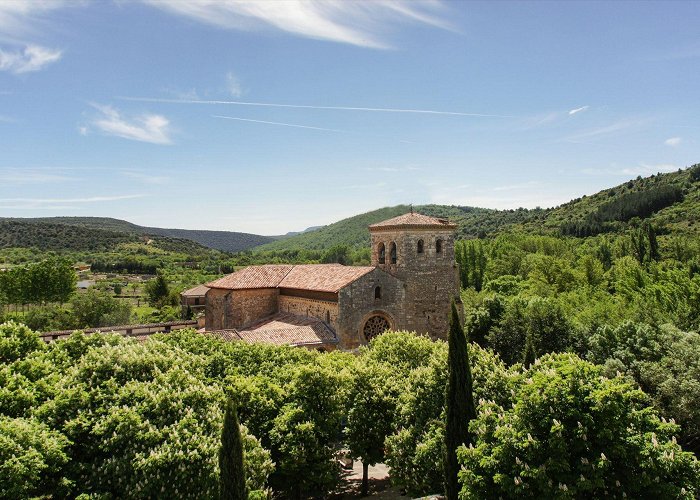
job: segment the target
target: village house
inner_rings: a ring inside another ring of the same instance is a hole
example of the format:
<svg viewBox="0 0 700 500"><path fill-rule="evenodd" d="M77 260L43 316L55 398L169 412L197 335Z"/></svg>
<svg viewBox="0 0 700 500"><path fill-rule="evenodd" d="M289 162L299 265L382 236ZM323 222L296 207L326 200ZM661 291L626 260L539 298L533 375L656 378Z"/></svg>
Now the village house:
<svg viewBox="0 0 700 500"><path fill-rule="evenodd" d="M436 338L446 338L451 300L459 300L458 270L454 252L454 234L456 225L448 221L412 212L369 226L372 244L371 266L346 266L338 264L280 265L264 265L250 266L207 284L205 300L205 330L228 339L295 345L330 350L337 348L348 350L357 348L388 329L413 331Z"/></svg>

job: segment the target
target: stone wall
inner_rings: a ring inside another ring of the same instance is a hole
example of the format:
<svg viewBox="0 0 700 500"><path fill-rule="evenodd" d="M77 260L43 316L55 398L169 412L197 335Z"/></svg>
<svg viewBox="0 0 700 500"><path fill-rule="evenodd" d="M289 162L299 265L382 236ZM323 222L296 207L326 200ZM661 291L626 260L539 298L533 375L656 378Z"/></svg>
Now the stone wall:
<svg viewBox="0 0 700 500"><path fill-rule="evenodd" d="M278 312L278 304L279 290L273 289L232 290L210 289L206 296L206 330L235 329L243 328L260 319Z"/></svg>
<svg viewBox="0 0 700 500"><path fill-rule="evenodd" d="M398 328L429 334L435 338L447 338L451 300L459 298L459 275L454 253L454 235L452 230L436 228L411 228L410 230L393 228L393 229L371 230L372 250L372 264L404 281L405 289L405 313L399 320ZM392 265L389 250L392 242L396 244L397 252L396 263ZM384 243L386 250L386 257L384 265L379 262L379 253L380 243ZM422 242L422 252L419 252L419 241ZM438 252L438 240L441 244Z"/></svg>
<svg viewBox="0 0 700 500"><path fill-rule="evenodd" d="M279 312L286 312L298 315L313 317L329 323L331 327L337 330L338 320L338 303L336 302L285 295L281 294L279 297Z"/></svg>
<svg viewBox="0 0 700 500"><path fill-rule="evenodd" d="M390 274L380 269L375 269L339 291L339 312L336 332L339 336L339 349L353 349L367 343L363 333L365 323L371 317L377 315L385 318L392 329L402 329L404 310L405 292L402 282ZM376 298L376 287L380 287L380 297Z"/></svg>

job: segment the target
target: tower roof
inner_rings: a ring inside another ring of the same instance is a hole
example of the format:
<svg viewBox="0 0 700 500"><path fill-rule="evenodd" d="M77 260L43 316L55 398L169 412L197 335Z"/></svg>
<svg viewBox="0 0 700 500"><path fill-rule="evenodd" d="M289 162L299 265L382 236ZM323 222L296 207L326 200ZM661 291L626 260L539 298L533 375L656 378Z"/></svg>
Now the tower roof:
<svg viewBox="0 0 700 500"><path fill-rule="evenodd" d="M402 228L410 229L423 228L437 228L454 230L458 226L454 223L450 222L446 219L432 217L417 213L412 212L389 219L369 226L370 231L375 230L380 230Z"/></svg>

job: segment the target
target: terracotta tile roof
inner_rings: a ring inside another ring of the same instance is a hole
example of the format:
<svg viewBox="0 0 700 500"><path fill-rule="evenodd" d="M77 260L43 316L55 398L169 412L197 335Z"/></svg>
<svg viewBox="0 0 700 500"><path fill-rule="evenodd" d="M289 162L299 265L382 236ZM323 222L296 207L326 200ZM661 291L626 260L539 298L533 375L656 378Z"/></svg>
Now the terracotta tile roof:
<svg viewBox="0 0 700 500"><path fill-rule="evenodd" d="M258 265L254 266L250 266L211 282L206 285L211 288L219 288L235 290L242 289L276 288L280 282L292 269L294 265Z"/></svg>
<svg viewBox="0 0 700 500"><path fill-rule="evenodd" d="M332 328L324 322L315 318L299 316L287 313L279 313L258 322L242 330L231 329L227 330L207 331L207 335L215 336L224 340L240 340L250 343L267 343L276 345L307 346L330 344L337 344L338 340Z"/></svg>
<svg viewBox="0 0 700 500"><path fill-rule="evenodd" d="M338 264L308 264L306 265L272 265L250 266L206 285L211 288L219 288L235 290L244 289L271 288L288 288L326 292L337 292L345 286L376 268L364 266L345 266Z"/></svg>
<svg viewBox="0 0 700 500"><path fill-rule="evenodd" d="M307 265L296 265L279 284L279 288L288 288L326 292L337 292L342 288L375 269L374 267L362 266L346 266L338 264L309 264Z"/></svg>
<svg viewBox="0 0 700 500"><path fill-rule="evenodd" d="M206 293L210 288L205 285L199 285L181 293L182 296L189 297L202 297L206 295Z"/></svg>
<svg viewBox="0 0 700 500"><path fill-rule="evenodd" d="M410 213L395 217L369 226L369 230L376 229L385 229L401 227L420 227L433 228L437 227L444 228L453 229L457 227L457 225L448 221L447 219L436 218L417 213Z"/></svg>

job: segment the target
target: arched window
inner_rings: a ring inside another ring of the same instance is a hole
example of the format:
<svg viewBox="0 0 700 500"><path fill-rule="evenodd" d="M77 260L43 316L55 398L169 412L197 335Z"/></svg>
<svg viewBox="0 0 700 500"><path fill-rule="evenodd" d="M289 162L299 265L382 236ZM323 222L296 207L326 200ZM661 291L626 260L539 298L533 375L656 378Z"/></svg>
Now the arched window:
<svg viewBox="0 0 700 500"><path fill-rule="evenodd" d="M376 287L375 288L374 295L375 299L381 299L381 288L382 287L378 286Z"/></svg>
<svg viewBox="0 0 700 500"><path fill-rule="evenodd" d="M424 243L422 239L417 241L417 253L420 254L424 252Z"/></svg>
<svg viewBox="0 0 700 500"><path fill-rule="evenodd" d="M379 243L378 248L378 260L379 264L384 264L385 262L385 247L384 243Z"/></svg>
<svg viewBox="0 0 700 500"><path fill-rule="evenodd" d="M395 242L391 242L390 247L390 254L391 264L396 264L397 262L397 250Z"/></svg>
<svg viewBox="0 0 700 500"><path fill-rule="evenodd" d="M436 242L436 253L441 253L442 251L442 241L441 239L437 239Z"/></svg>

